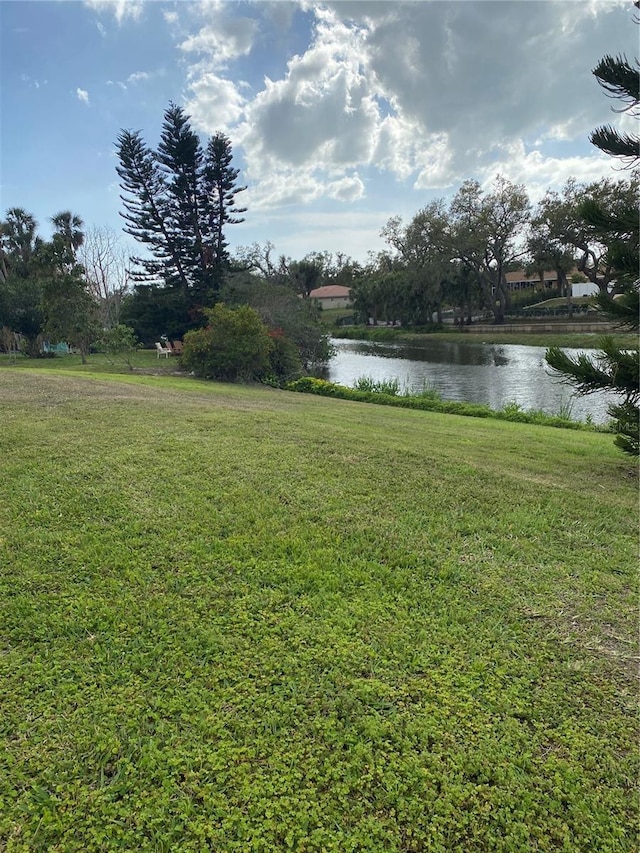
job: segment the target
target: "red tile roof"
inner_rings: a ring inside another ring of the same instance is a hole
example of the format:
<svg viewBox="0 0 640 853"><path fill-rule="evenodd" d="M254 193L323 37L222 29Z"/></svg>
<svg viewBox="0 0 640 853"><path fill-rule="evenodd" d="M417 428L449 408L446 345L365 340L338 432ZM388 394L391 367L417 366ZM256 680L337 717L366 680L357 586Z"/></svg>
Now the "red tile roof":
<svg viewBox="0 0 640 853"><path fill-rule="evenodd" d="M338 285L329 285L321 287L315 289L310 292L310 297L319 299L332 297L335 298L349 298L351 289L349 287Z"/></svg>
<svg viewBox="0 0 640 853"><path fill-rule="evenodd" d="M507 282L532 282L539 283L540 279L539 274L537 273L530 275L525 274L524 269L512 272L506 272L505 277ZM545 271L543 275L545 281L552 280L557 280L557 271Z"/></svg>

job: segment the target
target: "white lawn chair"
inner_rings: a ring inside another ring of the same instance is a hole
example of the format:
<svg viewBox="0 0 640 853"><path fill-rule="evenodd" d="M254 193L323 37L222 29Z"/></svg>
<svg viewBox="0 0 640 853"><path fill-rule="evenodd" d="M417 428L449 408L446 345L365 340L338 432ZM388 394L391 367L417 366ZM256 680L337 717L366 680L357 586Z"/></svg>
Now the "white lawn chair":
<svg viewBox="0 0 640 853"><path fill-rule="evenodd" d="M160 342L156 342L155 345L157 353L158 360L162 354L167 358L168 358L172 351L171 349L163 346Z"/></svg>

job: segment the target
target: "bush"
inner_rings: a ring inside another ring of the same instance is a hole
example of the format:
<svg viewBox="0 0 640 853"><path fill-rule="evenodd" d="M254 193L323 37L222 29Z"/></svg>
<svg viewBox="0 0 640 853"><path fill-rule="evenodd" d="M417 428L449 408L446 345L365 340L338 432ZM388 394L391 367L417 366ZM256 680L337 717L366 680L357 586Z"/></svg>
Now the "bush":
<svg viewBox="0 0 640 853"><path fill-rule="evenodd" d="M398 396L400 389L400 384L397 378L386 380L377 381L370 377L366 376L360 376L353 385L356 390L387 394L393 396Z"/></svg>
<svg viewBox="0 0 640 853"><path fill-rule="evenodd" d="M268 375L271 366L270 360L273 344L266 327L253 309L247 306L228 308L222 302L210 309L203 309L210 324L205 328L189 332L184 336L184 348L181 360L182 366L199 377L227 381L244 381L259 380Z"/></svg>
<svg viewBox="0 0 640 853"><path fill-rule="evenodd" d="M578 430L582 429L600 431L609 429L572 420L562 415L549 415L540 411L523 411L517 403L507 404L503 410L492 410L488 405L465 402L442 400L437 392L427 389L421 394L400 396L390 393L382 393L371 390L360 390L339 385L321 379L310 377L304 377L287 384L287 390L361 402L473 417L488 418Z"/></svg>
<svg viewBox="0 0 640 853"><path fill-rule="evenodd" d="M141 344L138 341L133 329L123 324L119 324L105 331L100 339L97 343L99 348L111 356L121 356L129 367L132 368L130 359L133 352L140 348Z"/></svg>
<svg viewBox="0 0 640 853"><path fill-rule="evenodd" d="M342 339L357 340L366 340L378 342L394 341L406 335L406 329L380 326L373 327L358 325L359 326L342 327L335 331L335 336Z"/></svg>
<svg viewBox="0 0 640 853"><path fill-rule="evenodd" d="M302 365L298 349L294 342L287 338L281 329L275 329L268 333L271 340L272 348L269 356L270 366L269 380L274 384L279 385L300 375L302 371Z"/></svg>
<svg viewBox="0 0 640 853"><path fill-rule="evenodd" d="M288 286L275 284L260 277L245 273L234 273L227 279L223 291L225 304L232 306L248 305L258 312L261 319L272 332L282 332L287 341L291 342L296 346L299 360L305 370L311 366L325 363L334 355L329 336L320 321L322 313L312 300L302 299Z"/></svg>

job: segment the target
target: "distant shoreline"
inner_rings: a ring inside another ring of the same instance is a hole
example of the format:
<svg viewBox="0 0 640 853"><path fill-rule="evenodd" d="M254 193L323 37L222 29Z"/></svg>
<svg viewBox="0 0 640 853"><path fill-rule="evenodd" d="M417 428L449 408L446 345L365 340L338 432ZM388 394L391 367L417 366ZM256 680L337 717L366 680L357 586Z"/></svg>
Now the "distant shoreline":
<svg viewBox="0 0 640 853"><path fill-rule="evenodd" d="M600 338L605 335L612 335L620 346L631 348L638 348L638 337L630 333L619 333L609 324L582 324L574 331L567 328L568 324L541 323L535 326L531 324L507 324L500 326L476 326L468 327L461 331L414 332L403 329L380 326L376 327L352 326L330 330L332 337L343 339L381 341L400 341L441 340L459 343L477 344L481 343L490 344L497 343L543 347L558 346L568 348L578 348L597 349ZM590 327L583 330L582 325Z"/></svg>

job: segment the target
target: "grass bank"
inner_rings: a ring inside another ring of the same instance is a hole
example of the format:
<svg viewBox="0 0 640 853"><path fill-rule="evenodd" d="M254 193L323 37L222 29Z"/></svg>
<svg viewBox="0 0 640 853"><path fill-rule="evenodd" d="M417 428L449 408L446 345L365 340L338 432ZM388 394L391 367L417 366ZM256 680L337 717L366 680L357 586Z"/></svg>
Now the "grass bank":
<svg viewBox="0 0 640 853"><path fill-rule="evenodd" d="M0 846L8 851L404 851L590 851L637 850L636 596L635 579L637 489L609 436L360 404L266 389L225 386L165 376L118 376L49 369L0 369L3 408L0 455L4 499L0 504L2 728Z"/></svg>
<svg viewBox="0 0 640 853"><path fill-rule="evenodd" d="M388 341L404 341L418 346L421 341L438 340L466 344L511 344L544 347L558 346L568 348L588 349L597 348L601 334L582 332L508 332L475 332L470 329L463 332L457 331L441 331L430 333L409 332L405 330L382 327L372 328L354 326L335 329L331 332L334 337L357 340ZM637 335L629 334L614 334L613 336L619 346L637 349L638 345Z"/></svg>
<svg viewBox="0 0 640 853"><path fill-rule="evenodd" d="M611 432L611 427L572 420L569 414L552 415L540 410L524 410L516 403L510 403L500 410L491 409L489 405L456 401L443 400L437 391L427 390L421 393L398 393L400 384L396 381L377 383L367 377L361 377L355 388L346 387L322 379L310 377L303 377L286 384L287 390L372 404L451 414L470 417L489 418L568 429L585 429Z"/></svg>

